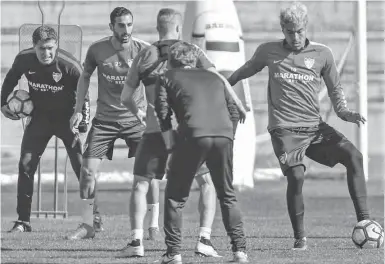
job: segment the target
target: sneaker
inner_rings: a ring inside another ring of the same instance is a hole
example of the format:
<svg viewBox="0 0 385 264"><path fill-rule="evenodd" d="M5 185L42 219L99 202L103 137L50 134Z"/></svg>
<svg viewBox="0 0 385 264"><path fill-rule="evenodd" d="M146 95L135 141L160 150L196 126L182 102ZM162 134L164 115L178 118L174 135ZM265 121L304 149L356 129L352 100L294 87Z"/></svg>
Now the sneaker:
<svg viewBox="0 0 385 264"><path fill-rule="evenodd" d="M181 254L176 254L178 255L169 256L167 253L163 255L161 264L182 264L182 259Z"/></svg>
<svg viewBox="0 0 385 264"><path fill-rule="evenodd" d="M206 257L221 257L217 252L216 250L209 239L207 239L204 237L200 237L200 238L197 243L195 249L195 254L199 256Z"/></svg>
<svg viewBox="0 0 385 264"><path fill-rule="evenodd" d="M231 262L242 263L247 263L249 262L248 257L246 253L242 251L235 251L237 252L233 252L233 261Z"/></svg>
<svg viewBox="0 0 385 264"><path fill-rule="evenodd" d="M306 237L302 237L304 238L297 239L295 240L294 245L292 249L293 250L299 251L306 250L307 248L307 242Z"/></svg>
<svg viewBox="0 0 385 264"><path fill-rule="evenodd" d="M151 227L148 229L149 235L150 236L146 239L148 240L159 241L163 241L164 239L158 227Z"/></svg>
<svg viewBox="0 0 385 264"><path fill-rule="evenodd" d="M93 223L93 227L95 232L100 232L104 231L104 229L102 225L102 219L100 215L94 215Z"/></svg>
<svg viewBox="0 0 385 264"><path fill-rule="evenodd" d="M140 239L136 239L134 240L133 240L129 243L120 251L116 257L119 258L138 257L143 257L144 255L144 248L142 244L141 246Z"/></svg>
<svg viewBox="0 0 385 264"><path fill-rule="evenodd" d="M79 225L79 227L71 234L66 236L66 239L71 240L76 240L94 238L95 236L95 231L92 226L89 225L85 223L83 223Z"/></svg>
<svg viewBox="0 0 385 264"><path fill-rule="evenodd" d="M31 225L27 222L21 221L17 220L19 221L15 221L15 223L12 229L7 232L11 233L26 232L31 232L32 230Z"/></svg>

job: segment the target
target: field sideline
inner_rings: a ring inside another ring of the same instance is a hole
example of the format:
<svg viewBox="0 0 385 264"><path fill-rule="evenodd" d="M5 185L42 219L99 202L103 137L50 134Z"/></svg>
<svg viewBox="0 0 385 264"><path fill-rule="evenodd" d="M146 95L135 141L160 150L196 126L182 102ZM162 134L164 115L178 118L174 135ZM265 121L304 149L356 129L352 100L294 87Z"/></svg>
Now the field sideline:
<svg viewBox="0 0 385 264"><path fill-rule="evenodd" d="M238 193L238 199L244 216L245 228L248 239L248 252L252 263L271 264L284 264L288 263L305 264L377 264L384 263L384 249L360 250L355 248L350 238L355 216L345 181L321 181L309 180L305 182L304 190L306 210L306 227L308 234L309 248L308 252L294 252L290 250L293 242L291 229L286 210L285 195L286 182L282 181L259 181L253 190ZM104 215L105 231L98 234L96 239L72 242L64 240L65 235L76 227L79 222L80 209L77 203L78 191L72 187L69 193L69 219L32 219L33 233L9 234L5 232L12 226L11 220L15 220L15 208L16 196L13 186L1 186L2 209L1 228L2 232L1 263L156 263L164 252L165 246L163 242L158 243L145 241L146 257L137 259L116 259L114 254L126 244L129 231L128 207L130 184L111 186L101 185L99 192L100 206ZM198 218L197 209L198 191L193 191L185 208L183 252L184 263L227 263L231 258L229 243L224 230L218 207L213 229L213 243L224 257L220 259L194 257L193 250L196 239ZM384 198L382 182L368 181L369 205L373 218L384 226ZM52 205L52 193L43 193L43 206ZM162 226L162 210L161 208L160 225Z"/></svg>

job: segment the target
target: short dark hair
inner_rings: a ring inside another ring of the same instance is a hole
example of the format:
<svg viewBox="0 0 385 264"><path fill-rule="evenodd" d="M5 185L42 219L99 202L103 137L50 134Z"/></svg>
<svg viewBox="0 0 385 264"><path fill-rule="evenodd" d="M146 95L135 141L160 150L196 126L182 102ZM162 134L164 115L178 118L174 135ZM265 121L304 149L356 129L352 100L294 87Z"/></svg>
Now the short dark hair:
<svg viewBox="0 0 385 264"><path fill-rule="evenodd" d="M169 61L168 61L171 65L173 67L180 67L187 66L196 67L197 60L198 54L198 48L194 45L184 41L178 41L170 47L169 52Z"/></svg>
<svg viewBox="0 0 385 264"><path fill-rule="evenodd" d="M133 15L131 11L124 7L116 7L110 14L110 23L113 24L115 23L115 19L118 17L126 15L130 15L132 18L133 20Z"/></svg>
<svg viewBox="0 0 385 264"><path fill-rule="evenodd" d="M32 41L35 46L39 41L42 41L55 40L57 43L58 39L57 33L54 28L51 27L46 25L42 25L35 29L32 35Z"/></svg>

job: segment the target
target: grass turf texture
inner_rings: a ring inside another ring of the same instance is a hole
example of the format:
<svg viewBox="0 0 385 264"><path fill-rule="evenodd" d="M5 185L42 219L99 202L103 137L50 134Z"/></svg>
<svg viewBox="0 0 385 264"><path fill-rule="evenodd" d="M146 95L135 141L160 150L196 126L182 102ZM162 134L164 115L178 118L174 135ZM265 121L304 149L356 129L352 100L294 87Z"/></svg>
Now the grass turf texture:
<svg viewBox="0 0 385 264"><path fill-rule="evenodd" d="M292 230L286 210L285 196L286 184L284 180L275 182L259 181L253 190L238 193L238 200L243 214L248 247L248 254L252 263L281 264L288 263L305 264L348 264L379 264L384 262L384 249L361 250L356 248L351 240L351 232L356 221L352 203L350 199L345 181L321 181L309 180L305 182L304 193L306 210L305 223L308 238L309 250L305 252L294 252L289 249L293 246ZM119 250L126 245L130 229L128 211L130 194L129 183L125 186L101 185L99 191L100 208L104 216L105 231L97 234L93 240L71 241L64 240L65 235L76 228L80 220L79 196L76 188L71 188L69 194L69 219L32 219L33 233L10 234L5 232L12 227L11 221L15 220L16 197L13 186L2 186L2 211L1 226L2 232L1 263L152 263L159 261L166 248L163 242L144 241L145 249L145 258L136 258L118 259L114 257ZM182 250L184 263L228 263L231 259L230 245L221 221L220 210L218 206L212 234L212 241L223 258L219 259L195 257L193 251L198 231L198 223L197 204L199 192L192 191L184 211L183 245ZM368 204L373 218L384 226L384 199L382 182L369 181L368 186ZM43 193L43 205L52 204L52 192ZM160 226L162 226L163 213L163 204L161 204ZM148 230L145 226L145 237Z"/></svg>

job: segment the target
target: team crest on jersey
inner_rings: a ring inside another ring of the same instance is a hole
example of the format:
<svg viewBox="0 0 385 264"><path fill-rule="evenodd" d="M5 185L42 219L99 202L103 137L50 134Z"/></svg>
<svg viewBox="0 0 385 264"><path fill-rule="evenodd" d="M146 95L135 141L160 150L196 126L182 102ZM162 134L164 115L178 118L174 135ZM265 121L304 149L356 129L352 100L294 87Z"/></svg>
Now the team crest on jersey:
<svg viewBox="0 0 385 264"><path fill-rule="evenodd" d="M62 77L62 73L58 73L54 72L52 73L53 79L56 81L54 82L59 82Z"/></svg>
<svg viewBox="0 0 385 264"><path fill-rule="evenodd" d="M304 62L306 67L309 69L311 69L314 64L315 60L314 58L304 58Z"/></svg>
<svg viewBox="0 0 385 264"><path fill-rule="evenodd" d="M287 153L285 152L279 156L279 161L282 163L280 164L285 164L287 160Z"/></svg>

